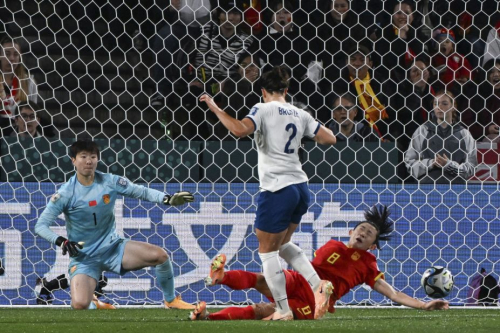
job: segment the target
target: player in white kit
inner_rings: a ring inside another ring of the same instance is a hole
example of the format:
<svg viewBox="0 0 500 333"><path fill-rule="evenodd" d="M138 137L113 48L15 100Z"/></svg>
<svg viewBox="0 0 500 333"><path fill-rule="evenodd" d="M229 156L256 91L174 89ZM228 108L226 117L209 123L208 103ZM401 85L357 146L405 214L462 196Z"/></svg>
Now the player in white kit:
<svg viewBox="0 0 500 333"><path fill-rule="evenodd" d="M276 303L276 311L272 320L292 320L293 316L287 301L285 278L279 259L280 256L305 277L315 292L319 287L320 279L301 249L290 241L292 235L308 208L309 200L308 179L299 161L298 150L304 136L310 137L320 144L331 145L336 144L336 138L331 131L313 119L309 113L286 102L285 98L288 88L288 74L284 68L278 66L261 76L261 82L263 103L256 104L245 118L240 121L230 116L218 107L210 96L204 95L200 98L219 119L226 128L238 137L244 137L253 133L258 150L258 165L261 193L259 197L255 223L256 233L259 243L259 255L262 262L263 274Z"/></svg>

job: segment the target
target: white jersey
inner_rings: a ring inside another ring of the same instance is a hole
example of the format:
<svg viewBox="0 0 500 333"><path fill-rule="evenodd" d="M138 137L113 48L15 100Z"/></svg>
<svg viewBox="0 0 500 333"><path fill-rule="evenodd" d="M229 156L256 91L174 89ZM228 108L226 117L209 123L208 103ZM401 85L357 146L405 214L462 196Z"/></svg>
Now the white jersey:
<svg viewBox="0 0 500 333"><path fill-rule="evenodd" d="M303 170L297 153L301 143L301 139L305 136L314 137L321 126L309 113L290 104L277 102L270 102L268 103L258 103L251 109L247 117L253 121L255 126L254 138L258 149L258 169L261 189L273 192L277 191L289 185L302 183L308 181L307 176Z"/></svg>

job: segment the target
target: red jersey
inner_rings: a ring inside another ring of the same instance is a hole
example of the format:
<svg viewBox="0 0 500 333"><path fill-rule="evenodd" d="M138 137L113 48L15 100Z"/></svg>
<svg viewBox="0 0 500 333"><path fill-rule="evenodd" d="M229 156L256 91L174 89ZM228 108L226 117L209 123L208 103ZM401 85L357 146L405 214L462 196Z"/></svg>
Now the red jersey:
<svg viewBox="0 0 500 333"><path fill-rule="evenodd" d="M321 279L331 281L334 287L335 295L332 295L333 303L351 290L355 286L365 283L373 288L376 281L381 278L384 279L384 274L378 270L377 262L375 256L367 251L347 247L342 241L331 240L316 251L312 264Z"/></svg>

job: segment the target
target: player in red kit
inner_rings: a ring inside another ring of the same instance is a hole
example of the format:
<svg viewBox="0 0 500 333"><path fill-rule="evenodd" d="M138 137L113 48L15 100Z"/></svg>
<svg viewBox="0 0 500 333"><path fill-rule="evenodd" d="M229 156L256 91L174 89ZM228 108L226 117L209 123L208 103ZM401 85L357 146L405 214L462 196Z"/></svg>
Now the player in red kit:
<svg viewBox="0 0 500 333"><path fill-rule="evenodd" d="M208 313L206 309L206 302L201 302L197 304L195 309L190 315L190 320L241 320L245 319L266 320L271 320L275 310L274 299L263 274L243 271L242 270L224 271L224 267L226 260L225 254L220 254L212 261L210 276L205 279L205 283L209 285L222 284L227 286L234 290L238 290L254 288L268 298L273 303L261 303L255 304L245 307L229 307L218 312L214 313ZM293 314L295 320L303 320L318 319L320 315L324 315L328 306L330 297L333 292L333 285L328 281L320 281L319 286L314 294L310 285L304 277L296 271L290 270L283 270L286 280L286 289L288 297L288 304ZM318 309L325 309L319 313Z"/></svg>
<svg viewBox="0 0 500 333"><path fill-rule="evenodd" d="M331 240L317 250L312 263L321 280L331 282L333 286L333 292L329 300L329 307L323 302L325 297L315 300L315 319L322 317L326 311L333 312L335 302L357 285L365 283L394 302L413 308L427 310L435 310L448 309L448 302L443 300L421 301L396 290L384 280L384 274L378 270L376 257L368 251L380 248L379 241L388 241L393 228L393 223L389 218L389 212L387 206L375 207L365 211L365 221L359 223L354 229L349 231L350 238L347 244L335 240ZM267 284L260 274L237 270L224 272L225 256L219 255L212 264L211 272L206 282L210 285L219 284L226 285L236 290L255 288L266 296ZM234 318L226 313L225 317L216 317L220 312L213 314L208 313L205 302L201 302L191 314L191 319L217 319L222 320L241 319L260 319L255 316L251 318L250 309L247 318L243 316ZM305 289L310 289L308 282L290 286L287 273L287 289L295 290L300 284ZM324 282L313 295L318 299L325 290ZM255 309L262 305L251 305ZM221 311L231 311L229 308Z"/></svg>
<svg viewBox="0 0 500 333"><path fill-rule="evenodd" d="M369 250L380 249L379 241L386 241L390 239L390 234L393 229L393 223L389 218L390 213L386 206L378 207L374 206L371 210L365 210L365 221L358 224L354 229L349 231L350 238L347 244L332 239L316 251L312 264L321 279L331 281L334 287L334 293L330 299L329 312L334 312L333 304L357 285L365 283L378 292L395 302L406 306L418 309L431 310L448 309L448 302L441 300L434 300L426 303L397 291L385 281L383 273L378 270L376 258Z"/></svg>

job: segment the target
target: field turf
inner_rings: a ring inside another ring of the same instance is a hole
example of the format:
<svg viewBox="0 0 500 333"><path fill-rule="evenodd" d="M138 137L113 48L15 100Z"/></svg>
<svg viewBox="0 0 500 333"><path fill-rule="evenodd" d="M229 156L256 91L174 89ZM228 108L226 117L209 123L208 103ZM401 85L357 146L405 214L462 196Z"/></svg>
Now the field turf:
<svg viewBox="0 0 500 333"><path fill-rule="evenodd" d="M38 308L0 308L0 332L10 333L17 332L70 332L95 333L120 332L126 333L135 332L147 333L152 332L190 332L211 333L232 332L237 333L250 332L254 333L263 332L269 333L278 332L371 332L417 332L421 333L496 332L500 332L500 309L453 309L446 311L427 312L408 309L358 309L354 308L338 309L335 314L328 314L322 320L314 321L275 322L261 321L204 321L192 322L187 319L188 311L158 309L121 309L115 310L75 311L68 308L55 308L42 307Z"/></svg>

